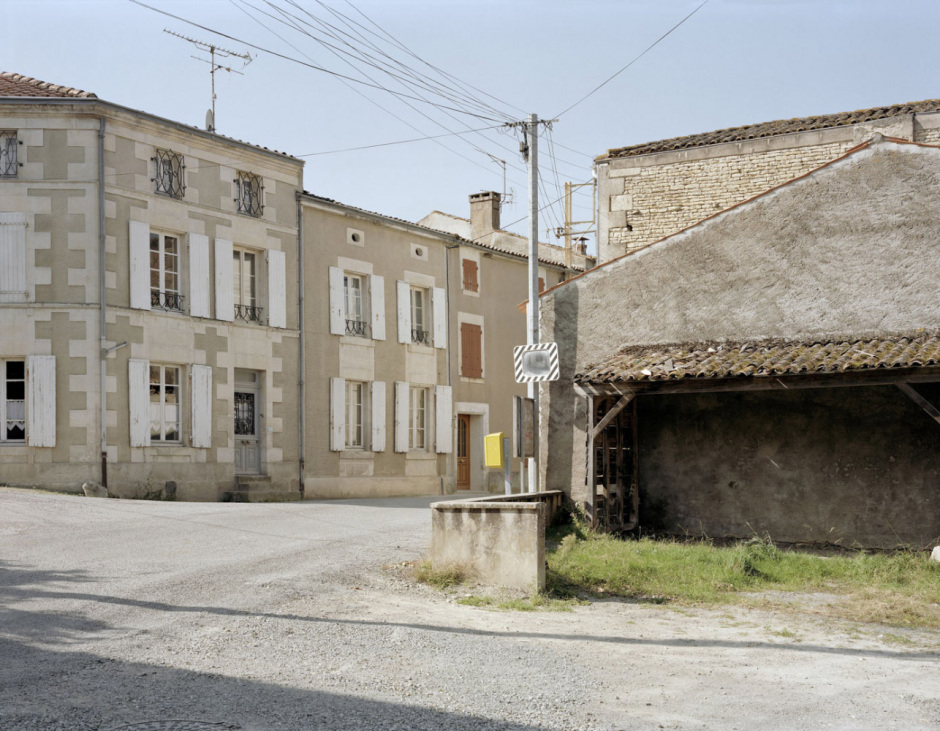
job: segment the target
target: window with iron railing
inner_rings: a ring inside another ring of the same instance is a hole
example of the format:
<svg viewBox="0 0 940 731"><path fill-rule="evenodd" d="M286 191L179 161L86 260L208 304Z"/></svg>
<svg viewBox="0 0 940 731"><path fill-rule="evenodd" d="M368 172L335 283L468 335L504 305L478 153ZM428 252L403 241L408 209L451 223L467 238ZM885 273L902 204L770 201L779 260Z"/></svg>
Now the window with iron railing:
<svg viewBox="0 0 940 731"><path fill-rule="evenodd" d="M363 285L364 279L362 275L350 273L343 273L346 334L363 337L367 337L368 333L367 324L363 317L364 307Z"/></svg>
<svg viewBox="0 0 940 731"><path fill-rule="evenodd" d="M152 159L155 165L154 189L156 193L179 199L183 199L185 192L185 161L183 155L169 150L157 149L155 155Z"/></svg>
<svg viewBox="0 0 940 731"><path fill-rule="evenodd" d="M18 145L17 132L12 130L4 130L0 132L0 178L5 178L16 177L18 173Z"/></svg>
<svg viewBox="0 0 940 731"><path fill-rule="evenodd" d="M236 209L238 213L258 217L263 215L263 180L261 176L248 172L238 171L235 181L236 189Z"/></svg>
<svg viewBox="0 0 940 731"><path fill-rule="evenodd" d="M179 270L180 252L179 239L174 236L151 232L150 241L151 307L155 309L162 309L166 311L182 311L184 297L180 293Z"/></svg>
<svg viewBox="0 0 940 731"><path fill-rule="evenodd" d="M429 301L429 290L419 287L411 287L411 308L412 342L431 346L431 341Z"/></svg>
<svg viewBox="0 0 940 731"><path fill-rule="evenodd" d="M234 315L235 319L245 322L261 322L262 308L257 306L256 284L257 278L256 265L258 258L256 253L235 248L233 252L233 273Z"/></svg>

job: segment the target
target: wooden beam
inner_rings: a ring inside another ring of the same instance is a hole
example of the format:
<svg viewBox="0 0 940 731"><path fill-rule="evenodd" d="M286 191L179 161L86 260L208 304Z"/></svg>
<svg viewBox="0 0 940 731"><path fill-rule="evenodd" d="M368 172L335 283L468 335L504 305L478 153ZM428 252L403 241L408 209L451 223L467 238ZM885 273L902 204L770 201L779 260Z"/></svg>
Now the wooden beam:
<svg viewBox="0 0 940 731"><path fill-rule="evenodd" d="M628 393L620 399L592 430L591 435L592 440L596 438L611 421L632 401L635 396L633 393Z"/></svg>
<svg viewBox="0 0 940 731"><path fill-rule="evenodd" d="M587 448L586 471L587 469L586 481L588 494L586 503L590 517L592 529L596 527L596 476L594 436L592 427L594 415L594 398L591 394L586 397L587 403L586 426Z"/></svg>
<svg viewBox="0 0 940 731"><path fill-rule="evenodd" d="M598 396L607 395L621 395L627 392L637 395L664 395L688 393L705 393L747 391L780 391L810 388L822 388L895 385L901 383L940 382L940 368L910 368L891 371L884 369L875 369L865 372L848 372L825 374L808 374L784 376L746 376L720 379L704 378L692 378L662 381L651 381L578 384L580 391Z"/></svg>
<svg viewBox="0 0 940 731"><path fill-rule="evenodd" d="M936 421L940 424L940 411L916 391L908 383L897 383L896 386Z"/></svg>

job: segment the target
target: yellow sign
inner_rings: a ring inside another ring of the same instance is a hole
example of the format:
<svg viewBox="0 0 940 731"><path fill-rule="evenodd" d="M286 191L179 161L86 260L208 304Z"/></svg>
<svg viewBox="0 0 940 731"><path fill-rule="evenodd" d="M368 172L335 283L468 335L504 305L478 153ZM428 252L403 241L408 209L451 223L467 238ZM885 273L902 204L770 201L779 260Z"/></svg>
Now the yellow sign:
<svg viewBox="0 0 940 731"><path fill-rule="evenodd" d="M484 439L485 455L485 466L491 468L504 468L504 452L503 441L506 435L502 432L485 435Z"/></svg>

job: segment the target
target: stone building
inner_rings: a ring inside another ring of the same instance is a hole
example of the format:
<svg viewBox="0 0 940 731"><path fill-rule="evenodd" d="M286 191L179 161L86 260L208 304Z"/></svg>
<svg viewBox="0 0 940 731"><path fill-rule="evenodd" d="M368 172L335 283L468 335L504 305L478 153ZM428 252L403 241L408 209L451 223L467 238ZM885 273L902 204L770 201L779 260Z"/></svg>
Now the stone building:
<svg viewBox="0 0 940 731"><path fill-rule="evenodd" d="M517 306L527 298L526 239L499 230L497 193L471 196L473 217L481 220L482 240L385 216L303 192L300 159L98 99L96 95L2 72L0 95L0 483L78 490L84 481L103 481L114 495L163 497L174 482L179 500L282 499L415 494L502 487L483 465L483 435L512 428L512 396L526 393L513 379L512 347L526 341L525 317ZM540 276L547 287L585 269L587 258L577 255L567 268L561 248L541 246ZM460 231L465 219L440 217Z"/></svg>
<svg viewBox="0 0 940 731"><path fill-rule="evenodd" d="M755 195L806 173L840 156L878 132L891 137L924 143L940 143L940 100L929 100L856 111L761 123L613 149L595 159L598 185L598 261L604 262L663 238Z"/></svg>
<svg viewBox="0 0 940 731"><path fill-rule="evenodd" d="M511 348L526 342L525 316L516 306L527 298L528 268L526 250L517 251L515 235L499 231L499 195L492 192L471 196L471 215L482 222L472 238L465 219L436 213L415 224L306 193L301 197L305 254L306 424L307 461L305 492L310 497L351 497L439 493L455 490L501 490L503 475L484 468L483 436L492 431L512 432L512 396L525 396L525 387L514 382ZM539 276L548 287L585 268L583 256L566 270L563 249L542 245ZM513 479L518 484L519 460L513 459Z"/></svg>
<svg viewBox="0 0 940 731"><path fill-rule="evenodd" d="M5 72L0 83L0 482L76 489L84 480L106 481L113 494L163 495L167 481L177 482L181 499L215 500L237 490L240 476L258 476L268 489L299 495L298 383L297 236L296 196L301 187L301 160L101 100L96 95Z"/></svg>
<svg viewBox="0 0 940 731"><path fill-rule="evenodd" d="M547 489L563 489L599 524L617 530L635 527L696 535L744 537L765 532L780 541L838 542L868 546L928 545L940 536L940 328L940 301L937 297L940 188L940 148L876 136L840 158L644 248L605 263L541 294L542 339L558 341L562 378L542 394L542 462Z"/></svg>

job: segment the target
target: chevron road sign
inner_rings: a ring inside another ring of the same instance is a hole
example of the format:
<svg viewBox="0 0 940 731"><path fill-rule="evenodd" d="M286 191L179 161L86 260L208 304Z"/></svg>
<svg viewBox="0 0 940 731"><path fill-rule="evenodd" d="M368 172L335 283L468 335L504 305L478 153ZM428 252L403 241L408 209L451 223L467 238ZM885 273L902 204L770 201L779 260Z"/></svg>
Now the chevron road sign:
<svg viewBox="0 0 940 731"><path fill-rule="evenodd" d="M557 342L515 346L513 352L515 379L518 383L553 381L558 380L560 374L557 347Z"/></svg>

